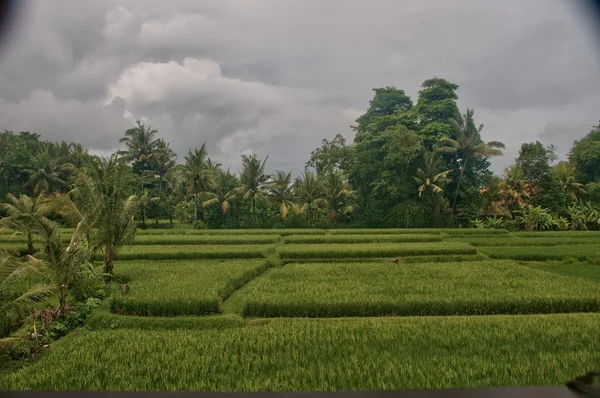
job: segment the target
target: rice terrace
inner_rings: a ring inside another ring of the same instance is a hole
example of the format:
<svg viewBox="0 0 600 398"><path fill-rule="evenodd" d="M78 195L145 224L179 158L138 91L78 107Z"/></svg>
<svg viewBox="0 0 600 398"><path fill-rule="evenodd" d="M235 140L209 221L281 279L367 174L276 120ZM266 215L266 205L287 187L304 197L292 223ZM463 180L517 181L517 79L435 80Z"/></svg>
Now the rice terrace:
<svg viewBox="0 0 600 398"><path fill-rule="evenodd" d="M600 232L565 232L511 233L505 230L449 229L342 229L200 230L178 227L167 230L139 230L134 245L124 249L115 267L119 284L114 284L111 297L94 310L84 327L55 342L39 361L6 375L1 382L2 389L68 390L161 390L242 391L368 390L560 384L575 374L583 374L598 363L600 313Z"/></svg>

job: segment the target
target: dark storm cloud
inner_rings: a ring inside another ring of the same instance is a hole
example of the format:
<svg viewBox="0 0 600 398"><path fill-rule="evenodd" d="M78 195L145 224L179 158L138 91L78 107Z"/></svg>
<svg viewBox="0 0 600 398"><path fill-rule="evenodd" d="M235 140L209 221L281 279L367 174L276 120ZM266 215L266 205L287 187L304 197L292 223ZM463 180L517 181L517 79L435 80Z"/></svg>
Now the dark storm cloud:
<svg viewBox="0 0 600 398"><path fill-rule="evenodd" d="M108 0L100 2L73 0L31 0L9 47L5 47L0 60L0 116L4 129L35 130L48 139L73 139L104 153L117 148L118 138L135 119L142 119L159 130L182 159L187 150L206 141L212 157L237 169L240 153L270 154L269 167L300 171L311 150L339 132L352 140L351 123L367 106L374 87L393 85L416 97L421 81L439 75L459 84L460 107L475 107L477 120L485 124L484 139L505 141L508 155L493 162L497 172L514 160L521 142L539 139L553 142L564 155L574 139L586 134L596 121L600 102L599 58L590 50L581 21L566 2L555 0L519 1L465 0L454 2L427 1L357 0L260 0L249 2L230 0L176 0L169 2L154 0Z"/></svg>

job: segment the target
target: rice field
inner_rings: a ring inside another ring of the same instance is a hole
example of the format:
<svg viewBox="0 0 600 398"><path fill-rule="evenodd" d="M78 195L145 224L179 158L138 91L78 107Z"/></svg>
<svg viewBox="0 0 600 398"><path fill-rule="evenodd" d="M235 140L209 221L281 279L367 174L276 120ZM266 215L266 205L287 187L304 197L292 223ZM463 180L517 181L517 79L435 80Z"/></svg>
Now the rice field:
<svg viewBox="0 0 600 398"><path fill-rule="evenodd" d="M11 374L0 382L0 390L139 390L232 391L329 391L423 389L559 384L577 374L583 374L597 361L600 344L597 334L600 314L566 314L562 315L375 318L323 320L295 319L285 320L277 319L248 323L243 327L199 329L159 330L129 329L85 330L56 342L42 360Z"/></svg>
<svg viewBox="0 0 600 398"><path fill-rule="evenodd" d="M123 295L115 284L112 295L89 317L85 327L53 343L40 360L6 375L0 373L0 390L107 390L284 391L383 390L539 385L556 385L600 366L598 327L600 320L600 232L511 232L504 230L457 229L309 229L197 230L188 228L138 230L134 244L121 250L114 270L119 283L128 283L129 291ZM0 232L0 249L26 250L25 239ZM94 262L100 264L100 252Z"/></svg>

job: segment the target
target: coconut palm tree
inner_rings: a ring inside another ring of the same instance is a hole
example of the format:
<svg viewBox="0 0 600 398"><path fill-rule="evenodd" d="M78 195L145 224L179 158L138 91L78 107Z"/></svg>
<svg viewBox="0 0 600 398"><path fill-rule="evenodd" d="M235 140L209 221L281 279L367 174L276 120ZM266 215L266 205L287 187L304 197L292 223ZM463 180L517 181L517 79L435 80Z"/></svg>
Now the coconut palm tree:
<svg viewBox="0 0 600 398"><path fill-rule="evenodd" d="M27 254L31 255L35 252L33 239L34 233L33 227L36 222L40 220L45 220L49 210L45 204L43 198L39 197L30 197L26 195L21 195L18 199L10 193L6 195L8 203L2 204L3 210L7 213L7 217L3 218L0 222L4 227L16 230L19 233L25 235L27 242Z"/></svg>
<svg viewBox="0 0 600 398"><path fill-rule="evenodd" d="M464 173L466 169L468 161L476 158L502 156L503 152L499 149L504 149L505 145L501 142L497 141L492 141L485 143L481 138L480 134L483 128L483 123L476 127L473 118L475 112L471 109L467 109L466 114L456 120L451 121L459 132L457 139L453 139L445 137L440 140L442 145L436 149L441 153L455 154L460 161L460 173L454 198L452 208L452 214L455 214L456 203Z"/></svg>
<svg viewBox="0 0 600 398"><path fill-rule="evenodd" d="M191 149L185 159L185 164L180 166L180 173L187 183L188 191L193 192L194 196L194 220L198 220L198 194L201 192L208 192L215 185L216 179L216 172L208 167L207 157L206 142L200 148L196 148L192 153Z"/></svg>
<svg viewBox="0 0 600 398"><path fill-rule="evenodd" d="M29 167L24 170L30 177L25 186L31 188L34 195L38 196L45 192L52 192L66 187L67 185L64 179L66 174L74 168L70 163L61 163L59 158L52 155L49 149L30 157L29 162Z"/></svg>
<svg viewBox="0 0 600 398"><path fill-rule="evenodd" d="M27 315L32 308L37 303L44 300L54 292L53 287L47 284L41 283L43 270L38 263L29 259L26 261L21 261L0 251L0 338L9 334L17 320ZM40 280L40 282L33 284L22 283L32 278Z"/></svg>
<svg viewBox="0 0 600 398"><path fill-rule="evenodd" d="M259 194L261 189L269 179L269 176L265 174L266 161L268 160L268 156L261 162L254 154L249 156L245 155L242 155L242 164L243 168L240 177L241 186L235 189L230 196L231 197L241 196L244 200L252 200L252 215L255 216L256 199Z"/></svg>
<svg viewBox="0 0 600 398"><path fill-rule="evenodd" d="M293 185L291 172L287 173L281 170L277 170L271 181L267 185L268 193L272 200L280 206L280 214L283 222L287 219L289 206L292 204L293 195L292 186Z"/></svg>
<svg viewBox="0 0 600 398"><path fill-rule="evenodd" d="M329 220L337 220L338 213L349 214L355 210L355 205L347 205L346 201L356 199L357 195L356 191L351 188L342 172L338 171L333 171L326 174L323 180L323 190L324 198L329 208Z"/></svg>
<svg viewBox="0 0 600 398"><path fill-rule="evenodd" d="M80 284L85 280L87 276L93 274L91 264L88 260L89 254L84 246L85 230L85 224L79 223L69 243L65 244L62 240L60 229L56 224L47 219L43 220L38 220L34 225L35 234L42 238L44 249L44 258L41 260L37 260L43 267L45 276L51 281L54 286L54 290L58 293L59 305L56 312L58 316L64 315L65 313L67 295L70 288Z"/></svg>
<svg viewBox="0 0 600 398"><path fill-rule="evenodd" d="M417 168L416 174L413 178L418 186L419 197L423 200L428 196L432 196L443 191L444 186L452 180L447 175L452 171L447 169L446 165L443 159L434 152L425 151L423 157L421 167Z"/></svg>
<svg viewBox="0 0 600 398"><path fill-rule="evenodd" d="M313 218L313 208L322 206L326 204L326 202L323 198L323 189L322 182L313 172L305 170L300 177L297 177L294 184L294 194L303 203L302 212L306 213L308 218L308 222L312 224Z"/></svg>
<svg viewBox="0 0 600 398"><path fill-rule="evenodd" d="M158 175L159 181L159 189L162 193L163 189L163 181L165 177L170 170L175 167L176 163L176 154L169 148L169 144L159 138L155 151L149 156L153 163L153 168L156 175Z"/></svg>
<svg viewBox="0 0 600 398"><path fill-rule="evenodd" d="M114 262L121 247L132 242L135 235L135 224L134 217L138 204L138 197L131 194L135 189L135 180L129 166L119 159L116 154L108 158L91 159L87 161L84 169L76 174L73 184L74 188L66 195L53 195L48 202L48 206L54 211L62 216L74 227L80 228L91 247L91 251L101 250L104 254L104 273L113 274Z"/></svg>
<svg viewBox="0 0 600 398"><path fill-rule="evenodd" d="M158 131L149 126L147 127L138 120L135 127L126 130L125 136L119 140L119 143L125 143L127 150L117 152L127 161L144 163L148 161L150 157L159 146Z"/></svg>
<svg viewBox="0 0 600 398"><path fill-rule="evenodd" d="M555 176L560 183L562 188L563 193L565 194L568 199L577 203L579 194L586 193L583 189L583 184L576 182L576 176L575 178L576 171L574 165L573 165L566 161L560 161L554 168L554 172Z"/></svg>
<svg viewBox="0 0 600 398"><path fill-rule="evenodd" d="M201 203L203 207L219 204L221 208L222 214L226 214L234 203L235 195L231 193L239 186L239 182L237 176L231 173L229 169L227 170L218 170L217 175L216 184L213 192L206 192L205 195L208 199Z"/></svg>
<svg viewBox="0 0 600 398"><path fill-rule="evenodd" d="M528 192L523 170L519 167L515 166L510 166L504 170L502 177L504 178L501 185L501 190L506 202L507 207L511 210L513 210L517 207L524 205L524 200L530 196Z"/></svg>

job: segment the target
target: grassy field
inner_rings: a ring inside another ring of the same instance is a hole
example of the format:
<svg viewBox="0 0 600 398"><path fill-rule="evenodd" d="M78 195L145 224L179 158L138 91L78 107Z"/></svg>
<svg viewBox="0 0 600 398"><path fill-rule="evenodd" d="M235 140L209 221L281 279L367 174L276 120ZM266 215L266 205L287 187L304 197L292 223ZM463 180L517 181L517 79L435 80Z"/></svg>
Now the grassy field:
<svg viewBox="0 0 600 398"><path fill-rule="evenodd" d="M321 320L271 320L228 329L188 330L157 330L127 329L83 331L57 342L43 360L14 373L0 382L0 390L162 390L241 391L388 390L561 384L575 375L582 374L597 365L600 341L597 337L600 316L595 314L570 315L388 318Z"/></svg>
<svg viewBox="0 0 600 398"><path fill-rule="evenodd" d="M197 230L179 228L138 230L134 244L120 251L115 269L118 282L130 285L126 295L117 290L90 316L85 327L51 344L42 359L15 372L0 374L0 390L164 390L253 391L374 390L539 385L556 385L600 366L600 232L511 232L504 230L454 229L338 229ZM22 236L10 242L8 233L0 231L0 249L26 250Z"/></svg>
<svg viewBox="0 0 600 398"><path fill-rule="evenodd" d="M191 261L180 261L127 262L120 265L120 275L129 281L129 291L125 294L119 293L113 296L111 303L111 311L120 314L151 316L204 315L220 312L220 301L252 277L261 273L266 269L266 260L239 260Z"/></svg>
<svg viewBox="0 0 600 398"><path fill-rule="evenodd" d="M270 270L262 277L249 284L236 298L242 305L242 315L249 317L324 317L414 315L461 315L587 312L600 310L600 290L596 283L546 272L508 261L484 261L486 262L393 264L377 263L289 264L283 268Z"/></svg>

